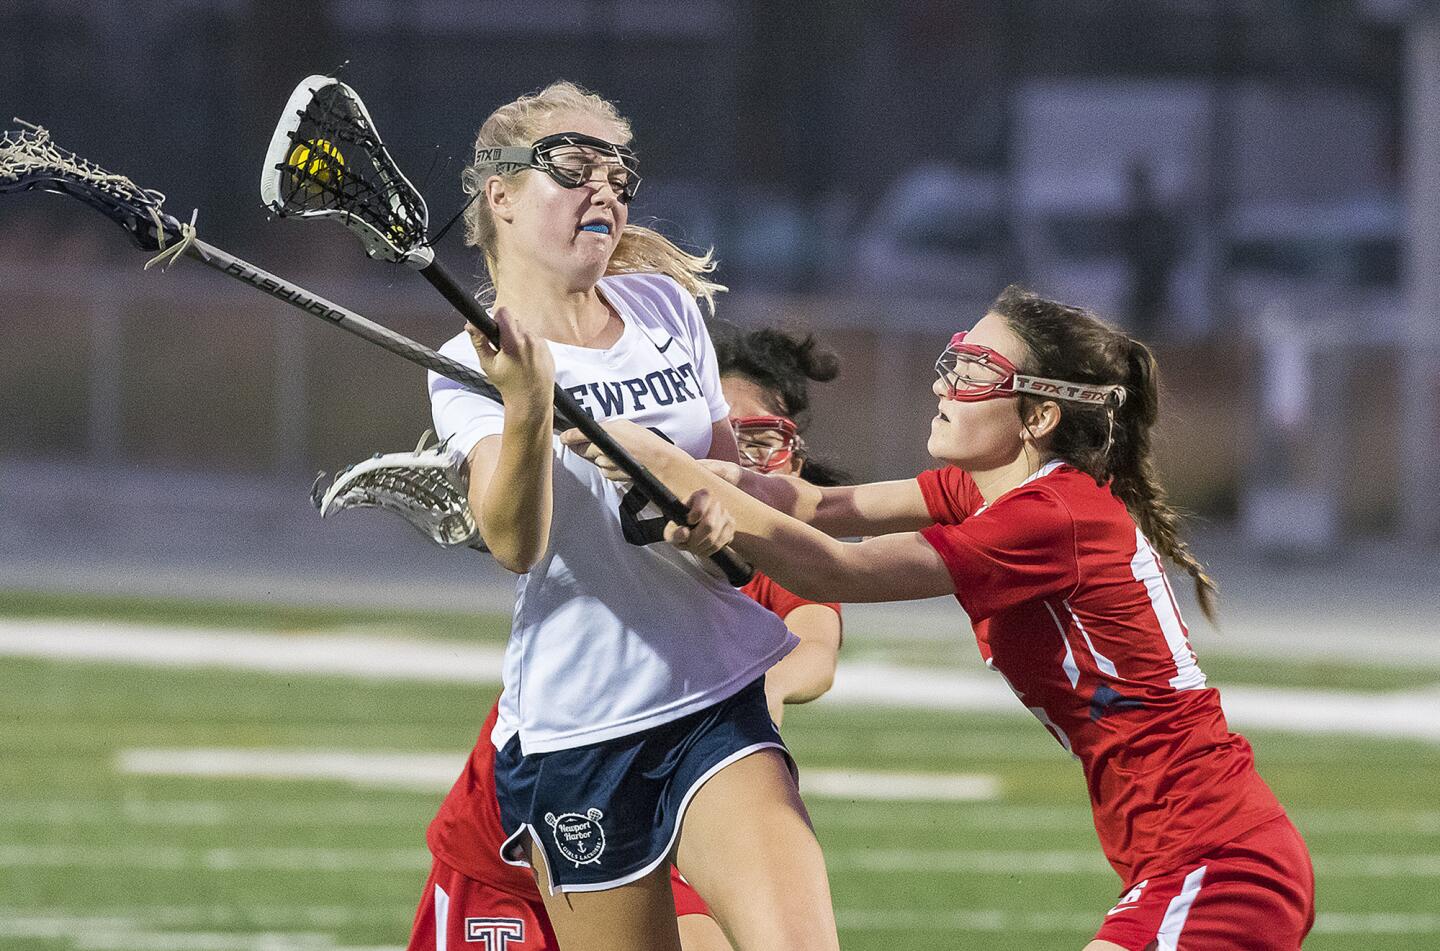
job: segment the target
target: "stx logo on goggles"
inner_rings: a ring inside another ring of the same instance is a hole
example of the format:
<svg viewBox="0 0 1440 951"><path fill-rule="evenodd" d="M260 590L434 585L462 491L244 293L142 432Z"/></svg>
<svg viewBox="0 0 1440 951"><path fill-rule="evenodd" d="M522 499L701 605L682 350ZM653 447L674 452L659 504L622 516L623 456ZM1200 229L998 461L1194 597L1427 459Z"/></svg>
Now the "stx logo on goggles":
<svg viewBox="0 0 1440 951"><path fill-rule="evenodd" d="M474 168L492 167L499 174L526 168L542 171L563 188L577 188L592 181L597 171L602 173L605 181L612 187L619 201L627 204L634 198L641 180L636 155L628 146L574 132L563 132L542 137L527 147L513 146L476 148Z"/></svg>
<svg viewBox="0 0 1440 951"><path fill-rule="evenodd" d="M1079 402L1102 403L1111 392L1117 391L1116 387L1098 387L1067 383L1045 379L1016 376L1013 389L1017 392L1026 392Z"/></svg>
<svg viewBox="0 0 1440 951"><path fill-rule="evenodd" d="M1085 384L1022 375L1010 360L992 348L965 342L966 332L956 333L947 348L936 361L935 368L946 388L948 399L961 402L976 402L1028 393L1067 401L1096 405L1111 403L1117 407L1124 402L1125 388L1119 385Z"/></svg>

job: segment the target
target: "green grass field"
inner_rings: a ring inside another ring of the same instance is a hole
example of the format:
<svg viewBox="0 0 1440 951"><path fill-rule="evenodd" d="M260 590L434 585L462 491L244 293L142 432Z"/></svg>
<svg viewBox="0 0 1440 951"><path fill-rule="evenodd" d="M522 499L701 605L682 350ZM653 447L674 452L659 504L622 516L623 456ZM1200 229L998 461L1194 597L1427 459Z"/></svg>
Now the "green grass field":
<svg viewBox="0 0 1440 951"><path fill-rule="evenodd" d="M127 774L116 768L120 751L138 748L293 748L453 754L457 772L497 687L129 666L2 657L0 678L0 950L313 951L402 947L428 865L422 834L442 795L328 781L182 778ZM813 799L811 807L828 861L845 949L1079 949L1120 887L1098 852L1078 768L1029 717L880 710L822 704L789 712L784 733L802 767L994 774L1004 793L992 803L907 803ZM1307 949L1440 949L1440 746L1378 740L1254 733L1261 769L1306 835L1317 865L1321 917ZM92 617L277 631L380 628L417 635L454 636L456 618L120 602L3 598L3 614ZM1331 665L1207 663L1216 685L1255 669L1255 683L1365 690L1436 682L1440 672L1336 669ZM479 636L500 637L504 620L491 618Z"/></svg>

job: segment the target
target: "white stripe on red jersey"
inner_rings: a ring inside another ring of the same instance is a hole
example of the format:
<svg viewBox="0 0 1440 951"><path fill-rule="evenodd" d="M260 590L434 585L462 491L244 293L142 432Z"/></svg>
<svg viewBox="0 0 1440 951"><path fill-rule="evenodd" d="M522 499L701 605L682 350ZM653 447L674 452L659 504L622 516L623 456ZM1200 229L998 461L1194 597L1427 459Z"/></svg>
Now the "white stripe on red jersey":
<svg viewBox="0 0 1440 951"><path fill-rule="evenodd" d="M1177 672L1169 681L1170 685L1180 690L1204 688L1206 684L1205 674L1199 668L1195 654L1188 641L1188 630L1182 620L1172 591L1157 552L1137 526L1135 533L1136 547L1131 563L1132 576L1145 586L1157 621L1166 639Z"/></svg>
<svg viewBox="0 0 1440 951"><path fill-rule="evenodd" d="M1153 869L1166 870L1279 815L1281 808L1255 771L1249 743L1227 729L1216 691L1207 687L1158 556L1110 488L1071 466L1051 463L1030 480L986 504L970 477L954 467L921 474L919 486L936 524L922 533L944 560L955 583L956 597L972 619L980 651L988 666L1002 674L1024 704L1083 763L1100 840L1112 864L1128 882Z"/></svg>

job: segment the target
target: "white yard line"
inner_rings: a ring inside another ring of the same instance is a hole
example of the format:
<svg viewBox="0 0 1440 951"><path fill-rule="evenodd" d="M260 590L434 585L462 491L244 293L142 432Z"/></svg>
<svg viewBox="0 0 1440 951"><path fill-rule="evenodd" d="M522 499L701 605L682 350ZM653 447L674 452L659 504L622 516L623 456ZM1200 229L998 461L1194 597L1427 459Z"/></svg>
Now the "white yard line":
<svg viewBox="0 0 1440 951"><path fill-rule="evenodd" d="M1035 851L942 849L839 849L826 852L827 865L832 868L843 867L880 874L912 873L917 871L983 875L1066 875L1089 874L1113 876L1114 872L1097 850L1057 850ZM1356 853L1313 857L1317 874L1332 878L1391 879L1440 878L1440 854Z"/></svg>
<svg viewBox="0 0 1440 951"><path fill-rule="evenodd" d="M492 683L499 679L503 654L499 646L357 635L281 635L154 627L93 621L0 619L0 655L157 666L243 669L293 675L341 676L377 680L405 680ZM1236 727L1409 739L1440 744L1440 692L1430 688L1377 693L1232 686L1222 690L1227 717ZM983 672L907 668L875 661L841 662L833 690L820 703L918 709L1025 714L1000 677Z"/></svg>
<svg viewBox="0 0 1440 951"><path fill-rule="evenodd" d="M411 801L387 805L359 799L316 801L308 797L304 803L258 802L243 806L231 801L203 800L7 800L0 812L0 828L20 826L77 826L98 825L114 827L220 827L261 823L268 827L357 826L382 826L413 821L415 810Z"/></svg>
<svg viewBox="0 0 1440 951"><path fill-rule="evenodd" d="M1001 796L1001 783L996 776L984 774L959 774L880 772L840 769L802 768L800 775L800 790L807 799L831 799L893 803L898 802L980 802L997 799Z"/></svg>
<svg viewBox="0 0 1440 951"><path fill-rule="evenodd" d="M281 780L335 780L359 786L400 788L418 791L445 791L451 787L464 765L464 755L385 752L367 752L326 749L134 749L121 751L116 758L116 769L123 774Z"/></svg>
<svg viewBox="0 0 1440 951"><path fill-rule="evenodd" d="M1356 835L1371 839L1378 837L1440 837L1440 812L1423 810L1313 809L1288 809L1290 817L1304 835ZM948 826L963 826L967 828L1077 833L1088 836L1092 819L1089 810L1075 808L987 803L960 810L947 810L944 820ZM818 821L824 827L871 829L886 819L875 804L859 802L829 804Z"/></svg>
<svg viewBox="0 0 1440 951"><path fill-rule="evenodd" d="M268 847L190 848L171 846L0 845L0 868L125 869L178 872L302 873L308 875L331 873L349 874L356 870L422 872L431 864L425 849L378 849L355 847ZM1114 872L1096 850L838 849L827 852L827 866L883 875L920 872L988 876L1094 875L1113 878ZM1379 880L1440 878L1440 854L1366 853L1315 857L1316 874L1330 878Z"/></svg>
<svg viewBox="0 0 1440 951"><path fill-rule="evenodd" d="M64 942L63 947L75 951L206 951L401 951L397 946L363 946L339 945L333 935L315 932L267 932L251 933L166 931L146 930L148 926L132 918L103 917L92 915L39 915L18 908L15 914L0 918L0 939L30 938Z"/></svg>
<svg viewBox="0 0 1440 951"><path fill-rule="evenodd" d="M453 753L412 753L318 749L135 749L121 751L116 758L116 770L130 774L225 778L340 781L363 787L380 787L442 792L450 788L463 765L463 758ZM800 787L807 797L819 799L833 798L851 801L972 802L998 799L1001 789L997 777L981 774L910 773L818 768L802 770Z"/></svg>
<svg viewBox="0 0 1440 951"><path fill-rule="evenodd" d="M132 951L141 947L154 951L401 951L397 946L359 947L336 944L333 935L313 932L269 931L250 933L158 930L167 927L229 927L268 928L300 922L310 927L392 919L365 915L364 909L253 906L238 917L217 919L216 909L206 906L153 907L137 906L110 910L93 910L0 908L0 938L28 938L70 941L69 947L91 951ZM1083 934L1098 926L1101 910L1062 910L1023 912L996 909L906 908L867 908L839 906L836 910L838 926L846 931L976 932L980 933ZM1321 911L1312 933L1342 935L1423 935L1440 933L1440 913L1341 913Z"/></svg>
<svg viewBox="0 0 1440 951"><path fill-rule="evenodd" d="M150 951L402 951L397 945L359 946L337 943L334 935L314 932L285 933L281 932L265 932L248 934L220 932L165 932L138 930L113 932L105 931L96 932L80 931L71 937L73 951L135 951L138 947Z"/></svg>
<svg viewBox="0 0 1440 951"><path fill-rule="evenodd" d="M504 649L494 645L357 635L287 635L248 633L217 629L168 628L87 620L0 619L0 655L66 660L184 668L217 668L366 679L493 683L499 681Z"/></svg>
<svg viewBox="0 0 1440 951"><path fill-rule="evenodd" d="M842 930L863 931L888 931L1018 933L1065 933L1082 934L1095 931L1103 917L1103 911L1065 911L1017 912L994 909L868 909L839 907L836 911L838 925ZM1365 914L1329 913L1321 911L1311 933L1367 936L1380 934L1411 935L1440 933L1440 914L1379 913Z"/></svg>
<svg viewBox="0 0 1440 951"><path fill-rule="evenodd" d="M361 869L414 872L428 869L432 861L426 849L381 849L326 847L192 848L150 845L128 847L0 844L0 868L69 868L136 869L160 871L252 872L349 873Z"/></svg>
<svg viewBox="0 0 1440 951"><path fill-rule="evenodd" d="M1221 689L1227 720L1237 727L1271 729L1288 732L1349 734L1416 739L1440 744L1440 695L1426 688L1392 693L1372 693L1230 686ZM833 690L818 702L973 712L1024 712L999 676L946 670L914 670L876 661L840 665Z"/></svg>
<svg viewBox="0 0 1440 951"><path fill-rule="evenodd" d="M0 814L0 830L19 826L212 828L263 823L270 827L363 827L389 825L413 819L413 807L401 804L387 806L363 799L344 799L318 802L308 799L302 803L264 803L244 805L218 800L8 800ZM1440 837L1440 812L1428 811L1311 808L1288 810L1304 835L1352 835L1373 837ZM968 809L944 812L946 825L970 828L1088 833L1091 816L1087 810L1063 807L1000 804L980 801L991 797L979 795ZM901 799L838 794L826 806L819 823L826 828L873 828ZM940 775L948 782L964 778L962 774ZM925 806L925 799L912 799L910 806ZM991 785L984 781L978 788L986 793ZM817 798L816 792L807 788L807 797ZM817 770L805 769L806 780ZM966 786L962 784L956 794L959 799Z"/></svg>
<svg viewBox="0 0 1440 951"><path fill-rule="evenodd" d="M373 904L352 906L334 905L286 905L267 903L247 904L226 902L185 905L139 904L96 907L92 905L69 907L57 905L28 907L0 906L0 928L15 920L27 920L31 930L39 931L43 927L61 928L58 922L67 922L80 927L96 930L105 925L121 928L208 930L269 929L278 930L329 929L366 924L393 926L396 918L392 910Z"/></svg>

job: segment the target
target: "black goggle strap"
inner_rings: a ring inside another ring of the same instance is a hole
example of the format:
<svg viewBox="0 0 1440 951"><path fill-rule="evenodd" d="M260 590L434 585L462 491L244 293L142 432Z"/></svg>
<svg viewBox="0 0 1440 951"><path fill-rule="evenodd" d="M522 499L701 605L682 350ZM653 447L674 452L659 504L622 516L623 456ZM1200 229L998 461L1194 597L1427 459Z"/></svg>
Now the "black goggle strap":
<svg viewBox="0 0 1440 951"><path fill-rule="evenodd" d="M614 158L627 173L626 181L620 189L622 199L627 202L633 198L641 180L638 174L638 159L630 148L580 133L564 132L542 137L530 146L505 146L476 149L475 168L490 168L497 174L507 174L526 169L537 169L545 172L555 181L565 187L578 187L584 181L576 181L552 163L552 155L555 150L565 148L586 148Z"/></svg>

